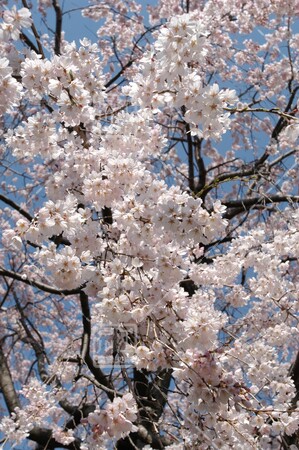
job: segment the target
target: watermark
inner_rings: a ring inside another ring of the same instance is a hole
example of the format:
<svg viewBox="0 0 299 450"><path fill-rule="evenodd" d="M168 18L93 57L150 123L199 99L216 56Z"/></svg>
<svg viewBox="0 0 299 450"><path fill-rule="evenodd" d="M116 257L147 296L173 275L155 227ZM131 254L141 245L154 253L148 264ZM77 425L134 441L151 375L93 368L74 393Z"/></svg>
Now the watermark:
<svg viewBox="0 0 299 450"><path fill-rule="evenodd" d="M132 368L134 365L126 351L126 348L128 344L134 345L137 341L137 334L138 332L136 323L117 323L113 324L97 324L97 326L93 328L92 332L91 347L90 349L93 360L96 367L100 367L102 370L107 369L111 370L113 369Z"/></svg>

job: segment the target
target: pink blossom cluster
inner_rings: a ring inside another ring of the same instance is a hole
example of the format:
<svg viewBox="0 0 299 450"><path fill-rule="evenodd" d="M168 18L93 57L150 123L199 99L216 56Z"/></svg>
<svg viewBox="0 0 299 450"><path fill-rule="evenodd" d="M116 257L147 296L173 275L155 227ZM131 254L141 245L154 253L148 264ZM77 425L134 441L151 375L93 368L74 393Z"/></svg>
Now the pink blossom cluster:
<svg viewBox="0 0 299 450"><path fill-rule="evenodd" d="M1 91L0 110L0 114L4 114L12 110L14 106L18 105L22 95L22 87L12 76L13 69L9 65L9 60L4 57L0 57L0 87Z"/></svg>
<svg viewBox="0 0 299 450"><path fill-rule="evenodd" d="M91 446L93 442L96 446L103 434L107 434L111 437L118 439L127 435L132 431L137 431L137 427L132 424L137 418L136 412L137 412L135 400L130 392L119 398L114 399L112 403L108 405L106 409L97 409L87 417L88 424L92 426L92 435L89 443Z"/></svg>
<svg viewBox="0 0 299 450"><path fill-rule="evenodd" d="M32 23L31 14L28 8L23 8L19 9L14 5L11 10L7 9L3 12L3 21L0 28L0 33L1 41L16 40L19 38L22 28L29 28Z"/></svg>
<svg viewBox="0 0 299 450"><path fill-rule="evenodd" d="M27 404L21 409L17 407L11 417L4 417L0 425L0 431L5 434L8 440L20 443L28 436L31 429L35 426L42 426L46 424L48 419L53 413L57 413L56 398L55 392L47 390L46 385L42 384L36 379L32 379L20 392L24 397ZM60 392L57 397L61 396Z"/></svg>
<svg viewBox="0 0 299 450"><path fill-rule="evenodd" d="M216 83L211 86L205 86L201 73L200 67L205 64L209 48L208 27L191 14L187 14L172 18L159 32L153 49L140 60L140 71L135 77L134 81L124 88L123 92L133 98L142 108L151 107L154 111L164 106L179 108L183 108L184 118L191 127L191 132L201 137L219 139L229 126L229 115L224 108L235 104L237 100L235 91L227 89L221 91Z"/></svg>

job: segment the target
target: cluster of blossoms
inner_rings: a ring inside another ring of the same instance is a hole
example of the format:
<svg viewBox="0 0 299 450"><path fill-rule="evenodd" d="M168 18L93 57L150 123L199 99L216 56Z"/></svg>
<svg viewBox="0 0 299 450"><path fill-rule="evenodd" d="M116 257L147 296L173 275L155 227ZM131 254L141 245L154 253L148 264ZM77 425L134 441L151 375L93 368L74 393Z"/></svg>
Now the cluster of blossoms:
<svg viewBox="0 0 299 450"><path fill-rule="evenodd" d="M7 439L13 442L20 443L27 437L34 426L45 426L47 419L58 412L57 404L60 394L55 393L55 391L47 389L47 386L41 383L36 379L31 379L29 383L19 392L24 397L26 406L19 408L17 407L11 417L4 417L0 425L0 431L6 435Z"/></svg>
<svg viewBox="0 0 299 450"><path fill-rule="evenodd" d="M28 8L17 9L15 5L10 10L6 9L3 13L3 21L0 27L0 35L1 41L7 42L11 39L16 40L19 38L22 28L29 28L32 23L31 14Z"/></svg>
<svg viewBox="0 0 299 450"><path fill-rule="evenodd" d="M22 87L12 76L13 69L9 65L9 59L2 57L4 58L0 58L0 88L1 92L0 107L0 114L2 115L9 111L18 104L21 98Z"/></svg>
<svg viewBox="0 0 299 450"><path fill-rule="evenodd" d="M107 438L106 434L115 439L118 439L127 435L131 432L137 431L137 427L132 424L137 419L137 410L136 403L131 393L130 393L116 399L104 409L97 409L92 413L88 415L87 422L92 428L92 435L89 444L97 445L101 440Z"/></svg>
<svg viewBox="0 0 299 450"><path fill-rule="evenodd" d="M97 54L97 46L86 39L81 40L82 45L78 50L75 44L65 44L61 56L56 56L50 61L33 52L29 54L21 65L21 72L23 86L26 88L26 95L32 102L46 97L49 105L53 104L55 111L53 111L51 117L57 122L64 122L66 126L73 126L92 122L96 115L102 112L104 100L104 89L103 76L100 75L102 71L102 65Z"/></svg>
<svg viewBox="0 0 299 450"><path fill-rule="evenodd" d="M191 132L201 137L219 139L229 127L229 113L225 112L225 108L236 103L237 99L235 91L227 89L221 90L216 83L211 86L205 86L205 81L200 67L204 65L209 50L208 27L191 14L185 14L172 18L159 32L153 50L144 56L140 63L140 71L129 85L122 90L138 104L144 108L151 107L154 111L160 107L168 106L181 109L186 122L190 124Z"/></svg>

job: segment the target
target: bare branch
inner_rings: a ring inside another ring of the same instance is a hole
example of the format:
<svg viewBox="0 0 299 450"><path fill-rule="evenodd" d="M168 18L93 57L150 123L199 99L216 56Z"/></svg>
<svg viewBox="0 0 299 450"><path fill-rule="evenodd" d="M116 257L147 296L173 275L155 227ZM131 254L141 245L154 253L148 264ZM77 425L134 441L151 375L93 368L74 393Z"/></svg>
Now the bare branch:
<svg viewBox="0 0 299 450"><path fill-rule="evenodd" d="M45 57L42 45L40 39L39 33L38 33L36 28L34 24L34 22L32 22L31 29L35 38L37 43L38 49L36 52L37 53L39 53L44 59ZM25 8L29 9L29 7L27 1L28 0L22 0L22 2Z"/></svg>
<svg viewBox="0 0 299 450"><path fill-rule="evenodd" d="M90 355L91 324L91 318L88 297L82 290L80 293L80 301L82 313L83 332L82 339L81 353L83 361L84 361L95 378L100 384L109 389L107 393L109 399L112 401L116 395L116 392L113 385L106 375L102 371L100 368L95 365Z"/></svg>
<svg viewBox="0 0 299 450"><path fill-rule="evenodd" d="M41 290L42 291L47 292L51 294L54 294L66 296L79 294L81 292L82 286L79 287L74 289L69 290L65 289L60 289L54 288L49 285L43 283L28 279L27 276L23 276L18 273L8 270L5 269L0 266L0 275L11 278L24 283L33 287L35 287Z"/></svg>
<svg viewBox="0 0 299 450"><path fill-rule="evenodd" d="M8 410L11 414L14 411L16 407L20 407L20 403L15 389L10 371L7 360L1 345L0 347L0 388L3 395Z"/></svg>
<svg viewBox="0 0 299 450"><path fill-rule="evenodd" d="M33 220L33 217L26 211L17 204L12 200L1 194L0 195L0 200L10 206L17 211L30 222Z"/></svg>
<svg viewBox="0 0 299 450"><path fill-rule="evenodd" d="M58 0L52 0L52 4L55 11L56 17L55 39L55 42L54 51L56 55L60 55L61 40L62 26L62 11L60 6Z"/></svg>
<svg viewBox="0 0 299 450"><path fill-rule="evenodd" d="M224 214L224 218L230 219L243 212L247 211L254 206L259 205L263 205L271 203L276 203L289 202L287 203L299 202L299 196L284 196L276 195L268 196L264 196L251 198L246 198L238 200L227 201L222 203L228 208L232 208Z"/></svg>

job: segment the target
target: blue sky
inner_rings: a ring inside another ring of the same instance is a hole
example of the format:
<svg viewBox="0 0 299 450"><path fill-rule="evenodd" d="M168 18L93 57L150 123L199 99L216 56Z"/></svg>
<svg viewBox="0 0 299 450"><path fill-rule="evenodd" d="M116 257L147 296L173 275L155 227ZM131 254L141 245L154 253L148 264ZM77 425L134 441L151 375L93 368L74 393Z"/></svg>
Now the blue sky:
<svg viewBox="0 0 299 450"><path fill-rule="evenodd" d="M86 0L64 0L59 2L64 13L63 20L63 29L65 33L66 40L71 41L75 40L78 44L80 39L86 37L95 43L97 39L96 33L102 23L96 22L82 18L81 9L91 4ZM44 25L39 14L34 14L34 10L37 11L37 0L32 0L33 10L32 10L36 25L38 29L44 28ZM147 18L146 5L154 5L158 2L155 0L140 0L142 1L135 0L142 5L142 12ZM54 28L55 24L55 17L52 7L49 11L49 26Z"/></svg>

